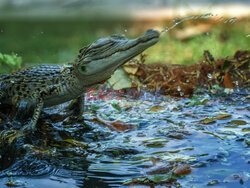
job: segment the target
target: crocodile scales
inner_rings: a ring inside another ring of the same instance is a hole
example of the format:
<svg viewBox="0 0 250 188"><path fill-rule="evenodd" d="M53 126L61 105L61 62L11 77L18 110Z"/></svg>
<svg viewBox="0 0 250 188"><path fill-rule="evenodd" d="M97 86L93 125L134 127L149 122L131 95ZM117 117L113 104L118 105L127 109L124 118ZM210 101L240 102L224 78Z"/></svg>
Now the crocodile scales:
<svg viewBox="0 0 250 188"><path fill-rule="evenodd" d="M27 131L34 131L38 119L41 112L44 107L60 104L73 99L77 99L76 108L78 115L82 115L83 109L84 93L88 87L93 87L111 77L115 70L126 62L142 52L149 47L157 43L160 35L158 31L152 30L148 30L144 35L134 39L128 39L122 35L115 35L97 40L97 41L81 49L77 58L74 62L64 65L42 65L38 67L30 68L9 74L0 75L0 104L13 104L17 106L19 112L24 109L27 111L32 111L33 113L32 117L28 124L22 127L22 130Z"/></svg>

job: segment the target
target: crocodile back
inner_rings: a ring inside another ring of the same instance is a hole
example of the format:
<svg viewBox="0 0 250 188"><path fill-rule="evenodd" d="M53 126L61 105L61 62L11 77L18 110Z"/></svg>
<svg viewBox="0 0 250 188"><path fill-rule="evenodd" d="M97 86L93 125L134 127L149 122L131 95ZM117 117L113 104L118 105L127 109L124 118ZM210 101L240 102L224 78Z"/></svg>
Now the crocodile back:
<svg viewBox="0 0 250 188"><path fill-rule="evenodd" d="M6 75L0 75L0 90L1 88L0 97L1 101L6 102L11 100L14 98L18 98L19 100L24 99L31 101L35 104L37 99L43 92L43 98L45 95L54 97L55 100L59 92L63 97L65 90L69 84L73 84L72 81L73 80L72 67L69 63L67 66L57 65L42 65L38 67L24 69L24 70L16 72ZM56 102L60 104L60 101Z"/></svg>

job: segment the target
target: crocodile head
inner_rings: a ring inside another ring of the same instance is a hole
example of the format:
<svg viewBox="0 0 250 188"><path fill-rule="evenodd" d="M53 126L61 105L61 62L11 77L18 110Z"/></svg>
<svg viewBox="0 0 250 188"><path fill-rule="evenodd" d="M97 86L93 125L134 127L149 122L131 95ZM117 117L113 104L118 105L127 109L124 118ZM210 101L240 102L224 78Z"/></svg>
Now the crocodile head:
<svg viewBox="0 0 250 188"><path fill-rule="evenodd" d="M117 68L144 51L144 50L153 45L158 41L160 34L158 31L152 30L148 30L144 35L139 37L135 39L128 39L123 35L113 35L109 37L100 39L93 43L81 49L77 59L76 64L78 72L78 75L84 79L90 85L103 81L109 78L114 72Z"/></svg>

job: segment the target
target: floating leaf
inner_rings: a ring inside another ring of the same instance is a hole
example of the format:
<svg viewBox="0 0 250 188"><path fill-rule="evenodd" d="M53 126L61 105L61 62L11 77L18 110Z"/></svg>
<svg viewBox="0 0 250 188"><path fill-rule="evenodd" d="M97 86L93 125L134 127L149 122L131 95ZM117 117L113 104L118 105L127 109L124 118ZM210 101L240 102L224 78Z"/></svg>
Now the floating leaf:
<svg viewBox="0 0 250 188"><path fill-rule="evenodd" d="M161 148L165 146L165 144L161 141L156 141L148 143L147 142L146 146L152 148Z"/></svg>
<svg viewBox="0 0 250 188"><path fill-rule="evenodd" d="M101 107L94 104L93 105L92 103L91 108L93 111L96 111Z"/></svg>
<svg viewBox="0 0 250 188"><path fill-rule="evenodd" d="M191 102L187 105L190 107L198 105L205 105L207 101L208 102L210 100L206 99L202 100L200 97L196 96L194 96L193 98L192 96Z"/></svg>
<svg viewBox="0 0 250 188"><path fill-rule="evenodd" d="M218 180L213 180L209 182L208 181L207 185L210 186L220 183L219 182Z"/></svg>
<svg viewBox="0 0 250 188"><path fill-rule="evenodd" d="M117 110L120 111L122 111L122 109L119 104L115 103L112 103L111 106Z"/></svg>
<svg viewBox="0 0 250 188"><path fill-rule="evenodd" d="M215 122L216 121L212 118L206 118L200 121L199 122L199 123L206 124L210 124Z"/></svg>
<svg viewBox="0 0 250 188"><path fill-rule="evenodd" d="M246 125L248 123L246 121L242 120L233 120L229 123L231 124L242 125Z"/></svg>
<svg viewBox="0 0 250 188"><path fill-rule="evenodd" d="M112 128L119 132L120 131L131 130L136 128L136 125L127 123L126 122L118 121L114 121L116 122L107 123L108 127Z"/></svg>
<svg viewBox="0 0 250 188"><path fill-rule="evenodd" d="M86 144L83 144L83 143L76 140L70 139L67 139L63 140L63 141L78 147L82 147L86 148L90 147Z"/></svg>
<svg viewBox="0 0 250 188"><path fill-rule="evenodd" d="M227 119L231 118L232 115L226 114L227 115L223 115L215 117L212 119L218 120L223 119Z"/></svg>
<svg viewBox="0 0 250 188"><path fill-rule="evenodd" d="M8 187L19 187L23 185L19 185L15 183L8 181L7 181L5 185Z"/></svg>
<svg viewBox="0 0 250 188"><path fill-rule="evenodd" d="M165 108L164 107L159 105L154 105L156 106L151 107L149 111L153 112L157 112L165 110Z"/></svg>
<svg viewBox="0 0 250 188"><path fill-rule="evenodd" d="M243 127L242 132L249 132L250 130L249 126L248 128L244 128Z"/></svg>
<svg viewBox="0 0 250 188"><path fill-rule="evenodd" d="M250 139L245 138L244 141L247 147L250 145Z"/></svg>

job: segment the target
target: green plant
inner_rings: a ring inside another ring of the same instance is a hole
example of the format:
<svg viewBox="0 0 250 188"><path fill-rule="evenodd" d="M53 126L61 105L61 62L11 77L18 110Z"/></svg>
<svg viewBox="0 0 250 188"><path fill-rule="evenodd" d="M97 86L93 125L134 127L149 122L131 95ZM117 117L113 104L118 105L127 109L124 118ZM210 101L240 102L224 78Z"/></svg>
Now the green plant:
<svg viewBox="0 0 250 188"><path fill-rule="evenodd" d="M22 58L18 56L15 54L10 54L12 55L6 54L4 54L0 53L0 73L9 73L10 71L15 70L20 68L22 63Z"/></svg>

